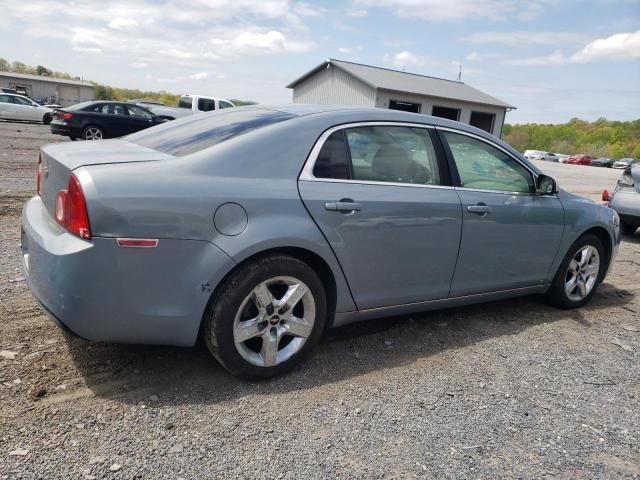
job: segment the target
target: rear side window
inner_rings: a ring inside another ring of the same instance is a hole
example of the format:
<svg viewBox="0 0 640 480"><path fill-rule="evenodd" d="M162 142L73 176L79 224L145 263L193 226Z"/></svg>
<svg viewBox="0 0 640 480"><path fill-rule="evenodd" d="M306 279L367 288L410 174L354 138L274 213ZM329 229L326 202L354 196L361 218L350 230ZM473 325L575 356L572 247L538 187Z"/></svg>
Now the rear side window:
<svg viewBox="0 0 640 480"><path fill-rule="evenodd" d="M324 143L317 157L313 170L313 175L317 178L346 179L350 178L348 154L343 130L338 130L330 135Z"/></svg>
<svg viewBox="0 0 640 480"><path fill-rule="evenodd" d="M198 110L203 112L215 110L215 101L210 99L199 98L198 103Z"/></svg>
<svg viewBox="0 0 640 480"><path fill-rule="evenodd" d="M295 116L288 113L254 108L248 109L234 108L206 115L197 115L173 121L126 136L124 139L142 146L175 156L182 156L194 153L256 129L290 119Z"/></svg>

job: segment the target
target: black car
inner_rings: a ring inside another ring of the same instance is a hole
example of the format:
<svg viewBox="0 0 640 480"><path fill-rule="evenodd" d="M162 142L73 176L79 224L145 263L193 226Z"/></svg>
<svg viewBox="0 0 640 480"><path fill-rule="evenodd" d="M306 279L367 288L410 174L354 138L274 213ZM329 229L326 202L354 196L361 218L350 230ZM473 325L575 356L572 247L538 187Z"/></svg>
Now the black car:
<svg viewBox="0 0 640 480"><path fill-rule="evenodd" d="M104 101L90 101L81 103L68 107L56 110L50 125L52 133L67 136L73 140L80 138L87 140L96 140L123 136L165 122L165 120L159 117L144 107L124 102Z"/></svg>
<svg viewBox="0 0 640 480"><path fill-rule="evenodd" d="M606 157L599 157L601 158L593 159L591 162L591 166L604 167L609 168L613 167L614 159Z"/></svg>

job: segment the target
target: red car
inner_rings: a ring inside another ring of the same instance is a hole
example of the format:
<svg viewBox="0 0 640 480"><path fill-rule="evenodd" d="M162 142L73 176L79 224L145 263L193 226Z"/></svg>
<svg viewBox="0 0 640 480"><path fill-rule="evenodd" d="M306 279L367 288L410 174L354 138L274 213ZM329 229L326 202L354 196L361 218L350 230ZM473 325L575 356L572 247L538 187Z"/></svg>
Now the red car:
<svg viewBox="0 0 640 480"><path fill-rule="evenodd" d="M565 163L571 164L582 165L591 165L592 157L587 155L583 155L582 154L578 155L573 155L568 158Z"/></svg>

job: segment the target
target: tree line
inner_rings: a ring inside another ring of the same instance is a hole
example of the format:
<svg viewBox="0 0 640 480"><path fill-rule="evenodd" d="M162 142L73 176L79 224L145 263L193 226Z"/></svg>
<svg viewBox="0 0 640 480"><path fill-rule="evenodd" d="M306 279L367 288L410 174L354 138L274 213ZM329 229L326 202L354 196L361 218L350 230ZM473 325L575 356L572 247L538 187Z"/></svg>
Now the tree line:
<svg viewBox="0 0 640 480"><path fill-rule="evenodd" d="M621 158L625 157L640 158L640 119L625 122L619 121L612 121L602 118L591 123L574 117L569 122L562 124L530 124L504 125L503 139L519 151L530 149L566 154L586 154L596 158L601 157Z"/></svg>
<svg viewBox="0 0 640 480"><path fill-rule="evenodd" d="M105 100L124 101L134 99L140 99L159 102L173 106L177 105L180 95L165 91L144 91L137 89L121 88L104 85L91 81L94 86L94 98L97 100ZM35 67L16 61L12 62L0 57L0 71L23 74L35 75L63 79L78 79L67 72L57 72L40 65ZM237 106L253 104L254 102L235 99L229 99Z"/></svg>

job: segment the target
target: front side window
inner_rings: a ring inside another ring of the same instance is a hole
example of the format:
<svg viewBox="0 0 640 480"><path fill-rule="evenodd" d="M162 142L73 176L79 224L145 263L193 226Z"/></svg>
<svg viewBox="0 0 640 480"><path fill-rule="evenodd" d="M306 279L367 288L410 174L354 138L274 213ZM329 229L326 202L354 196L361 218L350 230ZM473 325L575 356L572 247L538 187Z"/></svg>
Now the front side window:
<svg viewBox="0 0 640 480"><path fill-rule="evenodd" d="M507 154L483 141L464 135L445 131L443 133L453 156L459 174L462 187L475 189L527 193L535 192L535 187L532 174L523 166Z"/></svg>
<svg viewBox="0 0 640 480"><path fill-rule="evenodd" d="M127 105L127 107L130 116L147 120L149 120L153 118L152 114L146 110L138 106L134 105Z"/></svg>
<svg viewBox="0 0 640 480"><path fill-rule="evenodd" d="M201 98L198 101L198 110L203 112L215 110L215 101L213 100Z"/></svg>
<svg viewBox="0 0 640 480"><path fill-rule="evenodd" d="M178 104L178 108L182 108L191 109L192 107L192 98L190 97L181 97Z"/></svg>
<svg viewBox="0 0 640 480"><path fill-rule="evenodd" d="M15 97L12 97L14 103L20 105L27 105L31 106L33 103L29 100L22 97L17 96L13 96Z"/></svg>
<svg viewBox="0 0 640 480"><path fill-rule="evenodd" d="M219 105L220 109L231 108L232 108L235 106L230 103L225 101L220 100Z"/></svg>

